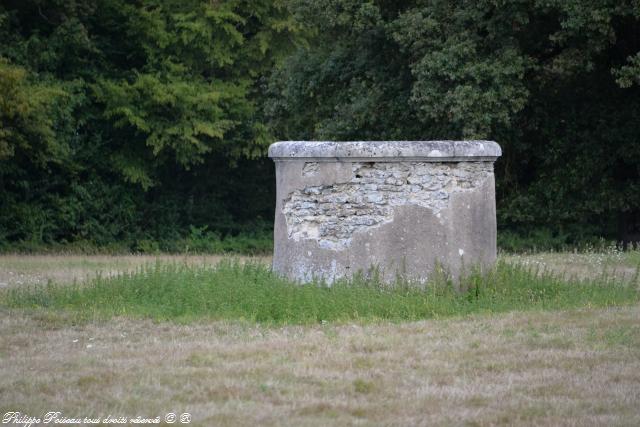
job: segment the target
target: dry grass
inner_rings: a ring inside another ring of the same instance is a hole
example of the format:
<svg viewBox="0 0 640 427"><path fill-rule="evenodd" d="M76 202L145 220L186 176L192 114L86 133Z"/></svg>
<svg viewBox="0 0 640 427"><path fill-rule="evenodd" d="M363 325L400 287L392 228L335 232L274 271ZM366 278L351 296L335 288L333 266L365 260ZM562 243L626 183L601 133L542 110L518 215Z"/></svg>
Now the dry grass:
<svg viewBox="0 0 640 427"><path fill-rule="evenodd" d="M601 274L614 275L623 279L628 279L632 277L640 266L640 250L623 252L614 247L602 252L587 251L580 253L553 253L549 252L525 255L516 255L502 254L502 258L509 262L519 263L543 270L550 270L570 277L572 276L580 278L595 277Z"/></svg>
<svg viewBox="0 0 640 427"><path fill-rule="evenodd" d="M142 266L159 261L185 263L192 265L207 264L215 264L225 257L218 255L137 255L119 256L97 255L0 255L0 287L28 284L44 284L49 280L59 283L70 283L75 280L81 282L100 274L104 276L124 271L131 271ZM612 249L606 252L568 253L542 253L530 255L516 255L502 254L501 258L509 262L519 263L582 278L596 276L604 271L625 278L631 277L640 265L640 251L622 252ZM270 264L271 256L262 257L235 257L241 259L259 260Z"/></svg>
<svg viewBox="0 0 640 427"><path fill-rule="evenodd" d="M640 425L640 305L610 309L586 309L556 312L516 312L502 315L426 321L401 324L332 324L275 328L239 322L219 322L181 325L124 319L73 325L64 313L37 311L0 311L0 413L19 411L36 417L54 409L70 417L117 415L153 417L172 412L191 412L194 425L594 425ZM156 257L4 257L0 257L0 273L6 277L8 271L69 280L120 269L131 269ZM555 256L542 254L530 259L552 264L549 268L562 269L565 264L585 275L597 274L569 262L574 254ZM215 262L217 257L190 257L186 262Z"/></svg>
<svg viewBox="0 0 640 427"><path fill-rule="evenodd" d="M74 281L82 282L99 274L106 276L125 271L131 271L147 264L152 264L158 261L163 262L171 262L186 263L190 265L215 264L227 257L219 255L134 255L120 256L98 255L0 255L0 287L15 286L27 284L45 284L50 280L57 283L70 283ZM234 257L240 259L262 260L270 263L271 257L264 257Z"/></svg>
<svg viewBox="0 0 640 427"><path fill-rule="evenodd" d="M0 324L0 410L39 415L50 410L62 411L66 416L157 416L170 412L190 412L198 425L381 425L517 424L522 425L640 425L640 306L615 309L536 313L515 313L501 316L419 322L399 325L323 325L311 327L268 328L240 323L214 323L186 326L120 319L106 323L70 327L54 318L4 312Z"/></svg>

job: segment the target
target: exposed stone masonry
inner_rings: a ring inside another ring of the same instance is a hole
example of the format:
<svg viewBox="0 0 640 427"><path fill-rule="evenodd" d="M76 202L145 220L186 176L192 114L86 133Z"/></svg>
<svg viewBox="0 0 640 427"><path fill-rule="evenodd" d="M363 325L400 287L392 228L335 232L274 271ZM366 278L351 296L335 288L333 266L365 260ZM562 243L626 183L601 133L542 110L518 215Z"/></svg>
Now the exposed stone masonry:
<svg viewBox="0 0 640 427"><path fill-rule="evenodd" d="M427 162L378 162L366 163L358 162L352 164L352 177L350 181L331 185L311 186L295 191L289 195L283 206L289 237L297 241L301 239L316 239L320 246L328 249L341 250L349 246L354 233L364 232L393 220L394 207L410 204L418 205L429 209L439 216L439 212L448 206L450 193L468 191L480 186L493 172L493 163L488 161L443 163ZM318 171L318 163L310 162L303 166L303 176L310 176Z"/></svg>

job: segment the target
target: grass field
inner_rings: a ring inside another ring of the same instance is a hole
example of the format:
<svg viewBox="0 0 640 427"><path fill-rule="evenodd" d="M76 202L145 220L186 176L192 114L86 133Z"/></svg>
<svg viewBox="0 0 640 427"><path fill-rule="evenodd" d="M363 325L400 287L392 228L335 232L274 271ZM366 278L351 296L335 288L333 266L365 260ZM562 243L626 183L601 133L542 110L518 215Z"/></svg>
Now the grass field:
<svg viewBox="0 0 640 427"><path fill-rule="evenodd" d="M411 289L392 291L364 285L299 290L274 279L263 266L268 257L246 266L230 263L216 270L217 257L163 257L160 265L151 257L0 257L0 412L18 411L35 417L56 410L69 417L139 416L152 417L190 412L193 425L523 425L640 425L640 305L638 301L637 252L501 256L500 274L485 282L474 282L480 292L456 296L443 286L435 293ZM212 316L211 300L225 301L223 315ZM259 306L242 302L257 295L270 303ZM49 279L64 286L45 285Z"/></svg>

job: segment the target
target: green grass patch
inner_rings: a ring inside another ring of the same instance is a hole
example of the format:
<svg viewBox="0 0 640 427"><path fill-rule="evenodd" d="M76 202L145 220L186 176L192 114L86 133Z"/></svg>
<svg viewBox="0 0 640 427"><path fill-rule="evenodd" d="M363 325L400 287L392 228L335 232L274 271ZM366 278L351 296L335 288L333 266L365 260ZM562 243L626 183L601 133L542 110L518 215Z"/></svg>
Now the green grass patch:
<svg viewBox="0 0 640 427"><path fill-rule="evenodd" d="M423 286L399 279L392 285L386 285L375 277L365 280L362 276L328 286L321 282L299 285L280 278L265 265L257 263L242 263L227 260L213 266L190 266L178 263L158 263L112 277L99 277L85 284L63 285L52 284L4 290L0 295L0 305L7 307L71 312L83 318L105 318L120 316L184 322L213 319L242 320L277 324L383 320L404 321L479 313L495 313L516 310L544 310L623 305L639 301L638 276L627 282L603 275L593 280L565 279L552 273L500 262L490 271L484 274L473 272L455 284L440 275Z"/></svg>

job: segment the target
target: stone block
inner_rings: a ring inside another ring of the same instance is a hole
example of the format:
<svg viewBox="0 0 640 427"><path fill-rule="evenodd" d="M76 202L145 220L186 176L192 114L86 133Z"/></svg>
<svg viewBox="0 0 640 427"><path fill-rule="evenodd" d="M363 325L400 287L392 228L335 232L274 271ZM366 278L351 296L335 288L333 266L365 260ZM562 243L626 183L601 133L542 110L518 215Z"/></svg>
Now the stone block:
<svg viewBox="0 0 640 427"><path fill-rule="evenodd" d="M270 145L269 155L276 163L277 193L274 238L273 270L293 280L304 282L320 277L329 282L361 271L365 274L375 267L386 281L393 281L399 273L410 280L427 281L437 263L443 266L455 277L463 268L477 265L484 269L496 261L496 226L493 163L502 154L499 145L491 141L367 141L345 142L323 141L283 141Z"/></svg>

